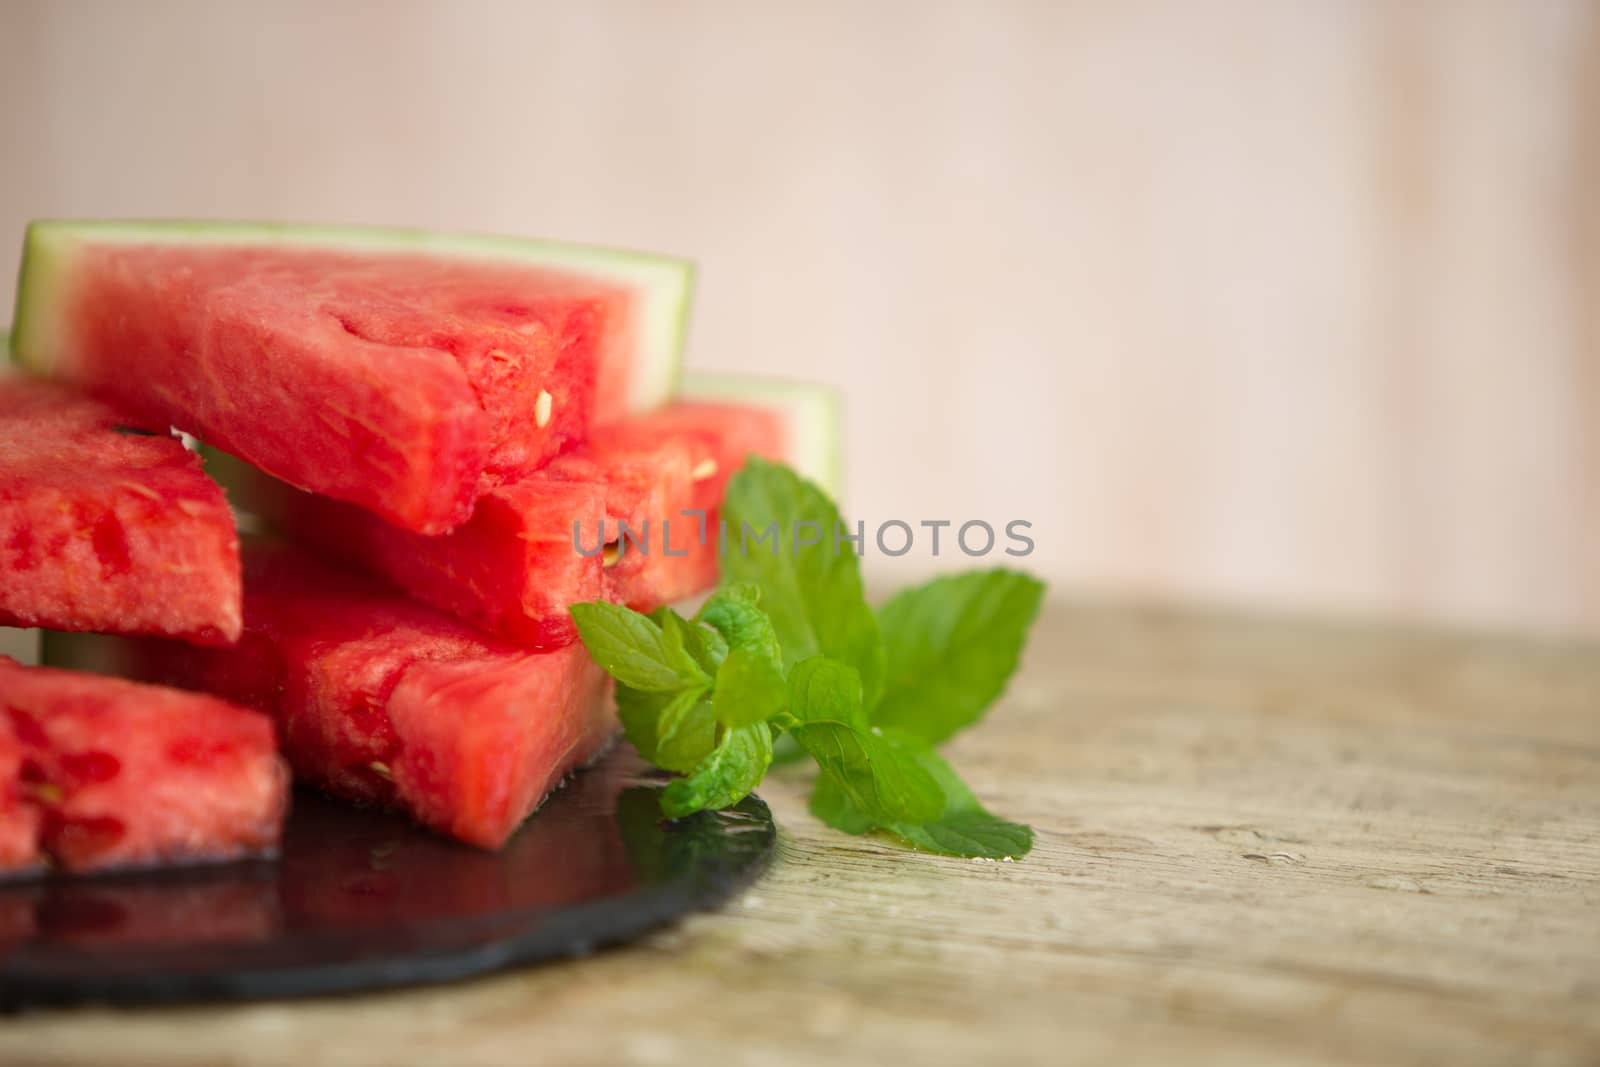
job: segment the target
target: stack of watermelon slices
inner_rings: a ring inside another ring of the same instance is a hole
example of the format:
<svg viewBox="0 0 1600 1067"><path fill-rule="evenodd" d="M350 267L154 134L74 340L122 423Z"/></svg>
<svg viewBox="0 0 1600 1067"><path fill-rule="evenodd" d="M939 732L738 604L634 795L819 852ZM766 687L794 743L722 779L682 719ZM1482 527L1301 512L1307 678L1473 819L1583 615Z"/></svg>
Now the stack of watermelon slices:
<svg viewBox="0 0 1600 1067"><path fill-rule="evenodd" d="M567 607L606 598L644 611L709 589L717 575L717 511L728 479L750 453L788 462L825 485L834 479L837 416L831 395L814 387L680 375L678 366L691 283L691 267L675 259L552 243L391 230L224 224L44 222L28 230L11 352L25 374L0 383L0 623L92 633L119 679L0 664L0 871L50 862L74 870L226 858L272 850L285 804L273 745L241 741L241 721L264 724L297 781L354 802L405 811L422 824L482 848L500 846L564 776L591 760L616 734L609 682L577 641ZM84 803L109 789L123 798L115 834L61 833ZM230 779L263 783L247 802L224 803ZM239 547L235 515L271 532ZM206 467L168 428L197 437ZM170 709L144 724L130 708ZM173 802L175 781L200 801Z"/></svg>

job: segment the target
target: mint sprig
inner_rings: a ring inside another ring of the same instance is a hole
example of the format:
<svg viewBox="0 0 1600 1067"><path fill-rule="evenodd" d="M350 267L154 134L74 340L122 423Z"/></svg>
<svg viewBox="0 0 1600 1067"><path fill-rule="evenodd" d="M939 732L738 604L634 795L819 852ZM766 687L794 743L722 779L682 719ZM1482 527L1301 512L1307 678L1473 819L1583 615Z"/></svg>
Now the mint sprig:
<svg viewBox="0 0 1600 1067"><path fill-rule="evenodd" d="M647 616L607 602L572 606L580 636L594 659L616 679L619 713L628 739L646 760L681 775L662 792L663 812L673 818L734 805L758 785L775 759L774 739L812 759L820 769L810 808L826 824L853 835L882 830L924 850L959 856L1020 858L1032 847L1032 830L989 814L933 746L977 722L1003 691L1015 667L1044 593L1041 582L1005 568L943 577L900 593L875 614L864 597L856 552L832 500L786 467L751 457L729 485L723 509L727 530L721 585L692 620L664 608Z"/></svg>

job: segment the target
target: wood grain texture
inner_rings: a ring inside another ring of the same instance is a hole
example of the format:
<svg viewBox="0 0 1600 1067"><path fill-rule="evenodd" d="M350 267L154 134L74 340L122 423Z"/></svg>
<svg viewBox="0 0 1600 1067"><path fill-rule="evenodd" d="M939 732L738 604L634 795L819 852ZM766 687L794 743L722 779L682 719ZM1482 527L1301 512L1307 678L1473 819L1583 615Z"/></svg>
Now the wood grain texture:
<svg viewBox="0 0 1600 1067"><path fill-rule="evenodd" d="M1033 1063L1116 1062L1248 1064L1435 1063L1596 1064L1600 1049L1600 647L1447 633L1338 627L1284 619L1054 604L1047 610L1021 676L987 725L955 742L951 755L994 810L1036 824L1038 848L1022 863L968 862L907 853L879 841L833 835L806 815L801 777L785 774L763 788L785 831L772 873L724 913L697 917L634 948L458 986L316 1002L203 1009L48 1013L0 1022L0 1062L8 1064L212 1064Z"/></svg>

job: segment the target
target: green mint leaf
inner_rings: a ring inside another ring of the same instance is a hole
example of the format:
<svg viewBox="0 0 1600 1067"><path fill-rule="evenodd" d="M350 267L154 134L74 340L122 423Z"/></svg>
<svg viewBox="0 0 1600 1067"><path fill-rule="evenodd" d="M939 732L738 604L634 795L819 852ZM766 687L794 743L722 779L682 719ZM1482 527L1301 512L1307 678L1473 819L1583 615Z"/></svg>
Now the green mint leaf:
<svg viewBox="0 0 1600 1067"><path fill-rule="evenodd" d="M702 607L702 612L715 601L720 600L724 601L733 600L740 601L752 606L759 607L762 595L760 586L751 582L728 581L720 584L714 596L708 599Z"/></svg>
<svg viewBox="0 0 1600 1067"><path fill-rule="evenodd" d="M689 773L712 752L716 744L717 722L703 686L682 690L662 707L657 715L654 763L659 767L681 773Z"/></svg>
<svg viewBox="0 0 1600 1067"><path fill-rule="evenodd" d="M904 730L934 745L977 721L1002 692L1015 669L1029 629L1040 607L1044 584L1026 575L1001 568L942 577L899 593L884 605L878 616L887 651L887 674L883 697L872 713L873 723Z"/></svg>
<svg viewBox="0 0 1600 1067"><path fill-rule="evenodd" d="M791 671L788 684L790 713L801 722L830 720L844 724L861 733L867 730L861 678L853 667L822 656L816 656L796 664Z"/></svg>
<svg viewBox="0 0 1600 1067"><path fill-rule="evenodd" d="M863 835L878 828L876 823L859 809L831 776L819 775L816 780L811 798L808 806L813 815L830 827L855 836Z"/></svg>
<svg viewBox="0 0 1600 1067"><path fill-rule="evenodd" d="M715 718L725 726L736 728L764 722L783 710L789 702L788 688L776 663L766 655L748 648L733 648L723 661L717 674L713 702ZM768 763L772 755L768 744Z"/></svg>
<svg viewBox="0 0 1600 1067"><path fill-rule="evenodd" d="M689 685L709 683L709 679L683 650L681 636L676 642L676 649L669 644L661 627L648 617L621 606L603 602L574 603L569 609L585 646L596 663L623 685L646 692L672 692Z"/></svg>
<svg viewBox="0 0 1600 1067"><path fill-rule="evenodd" d="M729 648L746 648L763 653L778 663L782 662L780 647L772 621L759 606L760 594L759 588L748 583L737 583L718 590L702 606L696 618L719 633Z"/></svg>
<svg viewBox="0 0 1600 1067"><path fill-rule="evenodd" d="M620 683L616 686L615 695L619 717L627 740L647 762L659 766L657 750L657 727L661 711L676 697L675 693L649 692L635 689Z"/></svg>
<svg viewBox="0 0 1600 1067"><path fill-rule="evenodd" d="M973 812L947 814L932 822L918 826L900 825L889 828L893 833L914 846L927 851L959 857L1001 859L1018 859L1030 852L1033 844L1033 830L1026 825L1000 819L981 809Z"/></svg>
<svg viewBox="0 0 1600 1067"><path fill-rule="evenodd" d="M878 825L899 823L922 824L937 818L944 808L944 795L937 782L911 757L874 733L859 731L842 722L822 720L796 723L790 727L791 736L811 755L821 769L865 816Z"/></svg>
<svg viewBox="0 0 1600 1067"><path fill-rule="evenodd" d="M784 766L807 759L808 755L788 733L779 733L774 742L774 751L773 766Z"/></svg>
<svg viewBox="0 0 1600 1067"><path fill-rule="evenodd" d="M945 795L945 811L938 819L920 826L901 824L887 828L910 843L926 850L957 856L999 859L1020 858L1032 850L1033 832L1028 826L998 818L984 809L970 789L951 766L929 746L898 732L887 731L890 740L914 752L918 763L938 782Z"/></svg>
<svg viewBox="0 0 1600 1067"><path fill-rule="evenodd" d="M688 633L693 636L685 645L707 672L714 675L730 651L730 646L724 637L716 630L694 623L688 623Z"/></svg>
<svg viewBox="0 0 1600 1067"><path fill-rule="evenodd" d="M706 637L715 633L691 623L669 608L663 608L650 618L660 626L663 646L667 654L669 664L674 667L685 684L709 686L718 665L712 649L706 642Z"/></svg>
<svg viewBox="0 0 1600 1067"><path fill-rule="evenodd" d="M686 620L669 606L663 606L649 613L648 617L663 629L663 639L675 646L680 645L700 669L708 676L714 675L728 650L728 644L717 631L699 624L697 620ZM669 628L676 631L669 637L667 632Z"/></svg>
<svg viewBox="0 0 1600 1067"><path fill-rule="evenodd" d="M944 810L937 818L921 823L879 823L870 818L832 778L819 777L809 805L812 813L832 828L858 835L880 828L889 831L915 847L947 855L998 859L1023 857L1032 849L1033 833L1029 826L1004 820L989 813L946 761L925 744L906 734L887 734L889 742L909 754L937 782L944 795Z"/></svg>
<svg viewBox="0 0 1600 1067"><path fill-rule="evenodd" d="M662 794L662 810L669 818L679 818L700 810L719 810L730 807L750 793L765 775L772 759L772 735L769 727L762 721L726 730L714 750L699 763L688 777L673 780Z"/></svg>
<svg viewBox="0 0 1600 1067"><path fill-rule="evenodd" d="M772 621L787 667L822 653L854 667L860 674L868 707L876 700L882 686L884 651L876 617L864 600L856 550L840 536L848 531L828 495L787 468L751 456L729 483L721 513L727 524L727 547L721 561L725 582L755 584L761 588L761 606ZM801 544L815 536L817 544Z"/></svg>

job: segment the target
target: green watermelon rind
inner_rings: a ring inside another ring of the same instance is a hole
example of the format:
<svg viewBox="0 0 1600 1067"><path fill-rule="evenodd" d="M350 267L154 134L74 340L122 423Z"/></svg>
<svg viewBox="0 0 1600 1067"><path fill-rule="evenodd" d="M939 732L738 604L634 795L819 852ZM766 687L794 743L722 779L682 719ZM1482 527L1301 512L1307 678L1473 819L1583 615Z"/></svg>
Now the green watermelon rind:
<svg viewBox="0 0 1600 1067"><path fill-rule="evenodd" d="M42 631L35 628L0 628L0 636L6 637L7 641L0 641L0 656L9 655L25 665L29 665L41 662ZM13 373L13 369L7 361L0 359L0 380ZM0 350L5 349L9 342L10 333L7 328L0 327Z"/></svg>
<svg viewBox="0 0 1600 1067"><path fill-rule="evenodd" d="M625 284L641 296L642 342L631 376L632 392L627 409L641 412L660 407L678 387L696 270L691 262L657 254L557 241L403 228L224 221L184 221L38 220L28 225L17 286L16 319L11 340L12 358L34 372L49 376L63 349L52 309L58 303L62 276L75 243L274 245L361 252L397 252L515 263L590 277L612 284Z"/></svg>
<svg viewBox="0 0 1600 1067"><path fill-rule="evenodd" d="M726 402L769 407L780 413L792 436L788 465L838 500L844 490L842 451L843 407L837 390L816 383L715 372L686 371L682 374L678 398L691 401Z"/></svg>
<svg viewBox="0 0 1600 1067"><path fill-rule="evenodd" d="M26 666L40 662L41 631L33 628L0 628L0 650L0 656L10 655ZM0 358L0 380L14 373L11 364ZM0 327L0 350L4 350L9 343L9 329Z"/></svg>
<svg viewBox="0 0 1600 1067"><path fill-rule="evenodd" d="M10 655L26 665L38 662L40 654L41 631L36 629L8 628L0 628L0 634L8 637L10 641L0 641L0 656ZM9 330L0 326L0 350L4 349L9 341ZM8 363L0 359L0 380L12 372Z"/></svg>

